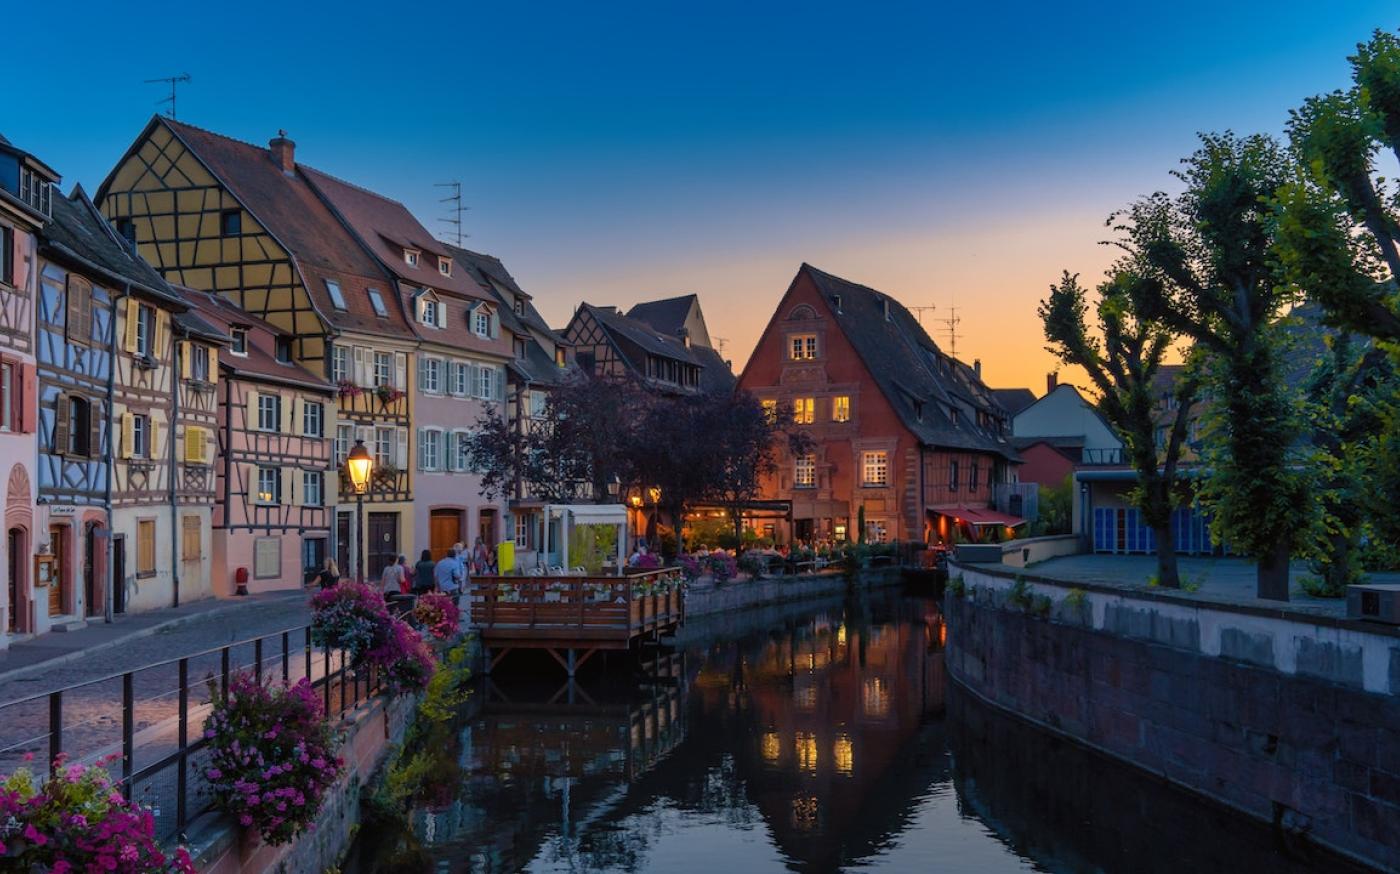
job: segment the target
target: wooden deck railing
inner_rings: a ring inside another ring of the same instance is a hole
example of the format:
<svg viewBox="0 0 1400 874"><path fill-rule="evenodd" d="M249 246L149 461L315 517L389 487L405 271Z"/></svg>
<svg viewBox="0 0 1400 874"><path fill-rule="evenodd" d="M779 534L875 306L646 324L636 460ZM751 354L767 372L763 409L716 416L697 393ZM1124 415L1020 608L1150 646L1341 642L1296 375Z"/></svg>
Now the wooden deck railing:
<svg viewBox="0 0 1400 874"><path fill-rule="evenodd" d="M526 637L533 631L550 637L619 638L624 640L681 623L683 616L683 596L677 587L666 591L652 591L675 571L657 571L629 576L477 576L471 580L471 614L474 626L485 632L496 630Z"/></svg>

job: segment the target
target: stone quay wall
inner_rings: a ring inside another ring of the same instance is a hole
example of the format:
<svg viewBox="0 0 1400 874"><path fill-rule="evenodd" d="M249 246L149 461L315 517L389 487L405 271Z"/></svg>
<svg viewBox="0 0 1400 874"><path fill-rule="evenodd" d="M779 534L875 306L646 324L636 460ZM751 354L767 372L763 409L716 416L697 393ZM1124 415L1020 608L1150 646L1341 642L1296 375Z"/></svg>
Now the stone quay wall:
<svg viewBox="0 0 1400 874"><path fill-rule="evenodd" d="M1393 628L1290 612L1197 601L1186 596L1128 593L1103 587L1078 586L955 562L945 604L948 666L953 679L982 700L1280 828L1291 842L1311 842L1383 870L1400 870L1400 634Z"/></svg>
<svg viewBox="0 0 1400 874"><path fill-rule="evenodd" d="M853 588L893 585L902 583L902 573L897 567L861 569L853 575L838 571L762 578L755 580L734 580L717 587L691 588L686 591L685 611L688 619L789 602L815 600L842 594Z"/></svg>

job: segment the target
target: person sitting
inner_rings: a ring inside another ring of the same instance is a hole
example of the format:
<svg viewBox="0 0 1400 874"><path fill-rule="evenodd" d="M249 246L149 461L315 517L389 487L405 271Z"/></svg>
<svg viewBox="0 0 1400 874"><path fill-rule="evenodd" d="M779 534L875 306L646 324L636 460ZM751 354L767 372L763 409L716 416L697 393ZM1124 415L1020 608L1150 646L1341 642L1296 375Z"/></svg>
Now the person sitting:
<svg viewBox="0 0 1400 874"><path fill-rule="evenodd" d="M321 589L327 589L337 585L340 579L340 573L334 558L327 557L324 562L322 570L318 573L315 579Z"/></svg>
<svg viewBox="0 0 1400 874"><path fill-rule="evenodd" d="M433 590L434 584L434 572L435 564L432 558L431 550L423 549L420 555L420 559L414 566L412 577L412 594L422 594Z"/></svg>

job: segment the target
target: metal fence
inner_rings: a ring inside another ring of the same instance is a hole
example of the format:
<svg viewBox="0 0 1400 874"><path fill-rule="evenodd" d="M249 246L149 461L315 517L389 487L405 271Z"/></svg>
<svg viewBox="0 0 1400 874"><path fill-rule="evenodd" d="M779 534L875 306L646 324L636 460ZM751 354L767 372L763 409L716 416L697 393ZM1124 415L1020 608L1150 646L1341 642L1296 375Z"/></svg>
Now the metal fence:
<svg viewBox="0 0 1400 874"><path fill-rule="evenodd" d="M50 769L61 754L71 763L92 763L112 756L110 768L124 796L153 808L159 839L182 838L190 821L213 805L204 775L209 754L202 724L216 701L226 700L232 675L249 669L260 683L309 681L319 690L328 717L341 716L378 693L378 678L371 671L351 669L345 651L313 647L310 626L299 626L0 704L0 774L10 773L32 759L37 766L46 754Z"/></svg>

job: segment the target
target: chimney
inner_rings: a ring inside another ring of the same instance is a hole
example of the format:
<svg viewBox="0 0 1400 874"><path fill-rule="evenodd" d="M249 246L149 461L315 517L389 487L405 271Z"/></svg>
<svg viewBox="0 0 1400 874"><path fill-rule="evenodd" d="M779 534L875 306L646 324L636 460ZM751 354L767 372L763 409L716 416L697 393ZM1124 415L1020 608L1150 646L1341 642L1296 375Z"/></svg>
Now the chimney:
<svg viewBox="0 0 1400 874"><path fill-rule="evenodd" d="M294 154L295 148L295 143L286 137L286 130L278 130L278 136L269 141L269 151L273 159L277 163L284 174L292 176L295 166Z"/></svg>
<svg viewBox="0 0 1400 874"><path fill-rule="evenodd" d="M1056 372L1047 373L1046 384L1046 393L1049 394L1055 390L1058 384Z"/></svg>
<svg viewBox="0 0 1400 874"><path fill-rule="evenodd" d="M677 334L683 344L686 348L690 348L691 344L689 329L683 326L677 330Z"/></svg>
<svg viewBox="0 0 1400 874"><path fill-rule="evenodd" d="M981 364L980 359L974 359L973 364L974 375L980 380L982 375Z"/></svg>

